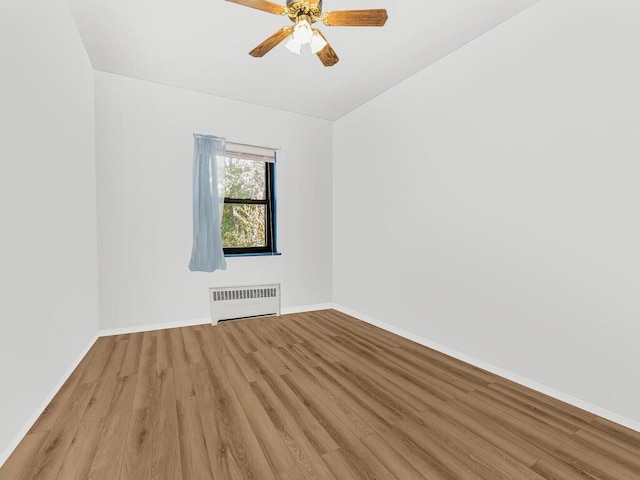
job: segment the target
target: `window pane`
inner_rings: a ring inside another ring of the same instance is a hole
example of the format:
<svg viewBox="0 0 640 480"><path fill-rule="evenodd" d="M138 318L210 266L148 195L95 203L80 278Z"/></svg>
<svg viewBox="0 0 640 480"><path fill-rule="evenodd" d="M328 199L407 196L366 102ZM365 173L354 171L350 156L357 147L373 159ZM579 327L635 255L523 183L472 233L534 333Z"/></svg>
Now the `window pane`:
<svg viewBox="0 0 640 480"><path fill-rule="evenodd" d="M239 199L249 199L262 200L266 199L266 187L265 162L241 159L225 158L225 197Z"/></svg>
<svg viewBox="0 0 640 480"><path fill-rule="evenodd" d="M261 205L224 204L222 223L222 238L224 247L266 247L265 221L266 205Z"/></svg>

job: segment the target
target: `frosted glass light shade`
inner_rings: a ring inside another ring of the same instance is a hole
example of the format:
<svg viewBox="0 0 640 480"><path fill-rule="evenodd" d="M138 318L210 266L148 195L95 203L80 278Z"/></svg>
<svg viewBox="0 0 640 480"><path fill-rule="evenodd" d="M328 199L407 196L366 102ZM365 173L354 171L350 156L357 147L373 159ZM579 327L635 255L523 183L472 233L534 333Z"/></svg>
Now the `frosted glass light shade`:
<svg viewBox="0 0 640 480"><path fill-rule="evenodd" d="M313 34L310 41L311 51L315 54L322 50L327 44L326 40L322 36L318 31L314 29Z"/></svg>
<svg viewBox="0 0 640 480"><path fill-rule="evenodd" d="M289 50L293 53L300 55L301 51L301 43L297 42L292 36L285 46Z"/></svg>
<svg viewBox="0 0 640 480"><path fill-rule="evenodd" d="M302 45L309 44L313 47L313 38L318 34L311 27L311 25L306 18L298 18L294 27L293 33L289 41L287 42L286 47L293 53L300 55Z"/></svg>

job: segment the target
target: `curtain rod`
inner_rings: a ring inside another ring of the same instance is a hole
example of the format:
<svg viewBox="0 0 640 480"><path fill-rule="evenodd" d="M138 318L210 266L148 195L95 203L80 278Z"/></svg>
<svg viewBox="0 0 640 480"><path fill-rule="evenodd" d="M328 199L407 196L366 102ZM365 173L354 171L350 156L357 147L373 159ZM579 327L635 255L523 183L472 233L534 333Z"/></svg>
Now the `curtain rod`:
<svg viewBox="0 0 640 480"><path fill-rule="evenodd" d="M269 150L273 150L277 151L281 149L280 147L275 147L256 145L243 143L227 141L227 145L243 146L247 147L251 147L264 149Z"/></svg>

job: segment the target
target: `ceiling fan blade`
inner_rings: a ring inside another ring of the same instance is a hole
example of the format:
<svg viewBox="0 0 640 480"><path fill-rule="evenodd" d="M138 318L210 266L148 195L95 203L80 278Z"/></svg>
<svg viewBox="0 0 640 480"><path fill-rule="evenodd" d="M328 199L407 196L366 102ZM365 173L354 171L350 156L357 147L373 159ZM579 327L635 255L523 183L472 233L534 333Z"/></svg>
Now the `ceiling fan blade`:
<svg viewBox="0 0 640 480"><path fill-rule="evenodd" d="M325 40L326 44L321 50L317 52L317 55L326 68L335 65L340 60L336 53L330 45L327 40L325 36L318 30L314 30Z"/></svg>
<svg viewBox="0 0 640 480"><path fill-rule="evenodd" d="M265 0L225 0L227 1L256 9L270 13L276 14L278 15L285 14L286 10L284 6Z"/></svg>
<svg viewBox="0 0 640 480"><path fill-rule="evenodd" d="M347 10L328 12L322 15L322 20L325 25L330 26L383 26L388 18L388 15L386 9L370 9L368 10Z"/></svg>
<svg viewBox="0 0 640 480"><path fill-rule="evenodd" d="M279 30L264 41L253 49L250 53L251 56L256 57L261 57L270 51L276 46L293 33L293 26L289 26L283 28Z"/></svg>

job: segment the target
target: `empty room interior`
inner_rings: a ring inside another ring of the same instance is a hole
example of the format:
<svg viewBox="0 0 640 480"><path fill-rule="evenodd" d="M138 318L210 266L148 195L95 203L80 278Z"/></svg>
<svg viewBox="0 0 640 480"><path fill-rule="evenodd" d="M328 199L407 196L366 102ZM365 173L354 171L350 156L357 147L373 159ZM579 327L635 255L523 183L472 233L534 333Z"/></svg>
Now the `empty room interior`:
<svg viewBox="0 0 640 480"><path fill-rule="evenodd" d="M636 0L180 0L1 0L0 5L0 207L2 223L0 246L0 480L244 480L501 480L640 480L640 3Z"/></svg>

